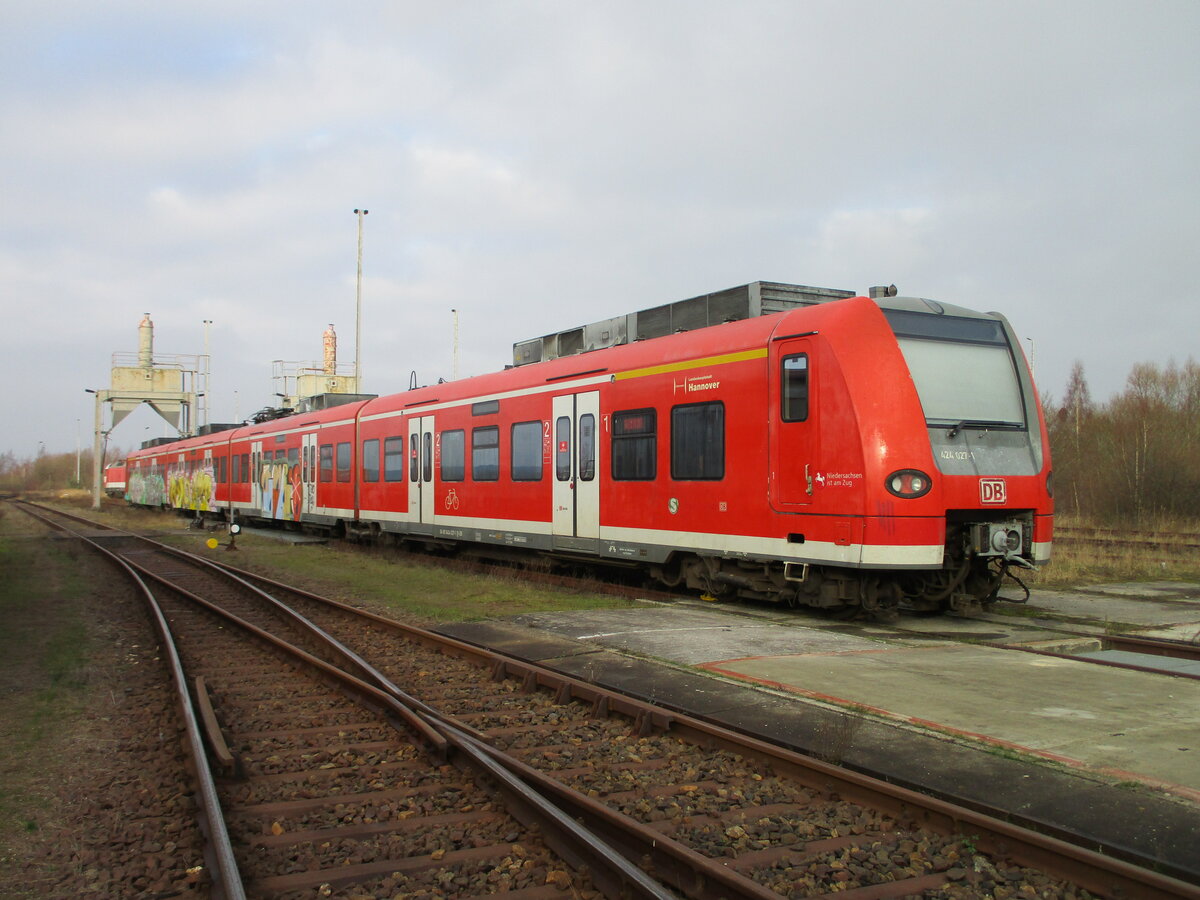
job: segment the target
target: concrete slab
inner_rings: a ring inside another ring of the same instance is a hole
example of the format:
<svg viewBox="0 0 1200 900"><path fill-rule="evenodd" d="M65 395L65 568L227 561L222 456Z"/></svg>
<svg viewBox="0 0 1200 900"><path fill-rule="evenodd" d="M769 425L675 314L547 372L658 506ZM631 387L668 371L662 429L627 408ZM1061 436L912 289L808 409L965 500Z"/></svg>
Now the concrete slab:
<svg viewBox="0 0 1200 900"><path fill-rule="evenodd" d="M1060 762L1085 765L1113 775L1189 788L1200 798L1200 682L1179 679L1164 683L1163 676L985 647L948 645L917 650L909 648L758 657L709 662L702 667L728 676L746 678L819 700L862 706L879 715L1027 750Z"/></svg>
<svg viewBox="0 0 1200 900"><path fill-rule="evenodd" d="M441 631L466 642L489 647L527 661L538 662L549 659L560 659L576 655L591 655L602 652L601 648L557 635L550 630L540 630L509 622L464 622L444 627Z"/></svg>
<svg viewBox="0 0 1200 900"><path fill-rule="evenodd" d="M1074 654L1083 658L1105 662L1159 669L1168 671L1184 673L1200 678L1200 661L1191 660L1120 650L1098 650L1091 652L1081 652Z"/></svg>
<svg viewBox="0 0 1200 900"><path fill-rule="evenodd" d="M697 665L721 659L753 654L770 655L822 652L840 649L867 650L880 646L877 639L836 633L822 628L799 627L795 616L787 623L759 620L716 608L699 610L682 608L674 603L642 608L530 614L513 617L512 622L534 629L564 635L578 641L594 642L610 648L689 665ZM937 644L936 640L916 638L921 645Z"/></svg>
<svg viewBox="0 0 1200 900"><path fill-rule="evenodd" d="M1144 582L1122 583L1088 586L1086 592L1119 597L1160 598L1200 598L1200 584L1188 582L1163 581L1161 582Z"/></svg>
<svg viewBox="0 0 1200 900"><path fill-rule="evenodd" d="M1062 592L1036 591L1024 609L1025 614L1035 614L1039 611L1063 618L1089 620L1099 623L1116 623L1140 626L1160 626L1191 622L1200 623L1200 600L1176 598L1164 600L1163 595L1147 590L1136 595L1092 592ZM1125 585L1122 589L1131 590L1136 586Z"/></svg>
<svg viewBox="0 0 1200 900"><path fill-rule="evenodd" d="M247 535L294 544L327 544L329 539L325 536L309 534L298 531L292 531L281 528L267 528L243 526L240 536ZM228 538L227 532L221 530L220 534Z"/></svg>
<svg viewBox="0 0 1200 900"><path fill-rule="evenodd" d="M1138 636L1152 637L1183 641L1195 644L1200 644L1200 623L1193 622L1179 624L1160 627L1140 629L1136 632Z"/></svg>

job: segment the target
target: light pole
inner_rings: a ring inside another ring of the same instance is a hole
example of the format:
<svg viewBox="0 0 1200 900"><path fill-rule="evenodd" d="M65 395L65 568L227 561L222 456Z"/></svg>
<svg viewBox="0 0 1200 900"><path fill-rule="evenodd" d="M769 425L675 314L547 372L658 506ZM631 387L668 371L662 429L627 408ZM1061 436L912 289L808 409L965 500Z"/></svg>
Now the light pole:
<svg viewBox="0 0 1200 900"><path fill-rule="evenodd" d="M97 510L101 509L100 491L103 461L102 432L102 402L108 399L108 392L91 389L83 389L88 393L93 394L95 399L95 415L93 457L93 498L92 509Z"/></svg>
<svg viewBox="0 0 1200 900"><path fill-rule="evenodd" d="M204 319L204 392L201 396L205 397L202 420L200 424L203 426L209 424L209 408L208 399L211 395L210 373L211 369L209 335L212 320Z"/></svg>
<svg viewBox="0 0 1200 900"><path fill-rule="evenodd" d="M357 208L353 211L357 218L357 271L356 294L356 341L355 364L355 392L360 394L362 390L361 379L361 363L362 359L361 340L362 331L361 326L362 266L363 220L370 210Z"/></svg>

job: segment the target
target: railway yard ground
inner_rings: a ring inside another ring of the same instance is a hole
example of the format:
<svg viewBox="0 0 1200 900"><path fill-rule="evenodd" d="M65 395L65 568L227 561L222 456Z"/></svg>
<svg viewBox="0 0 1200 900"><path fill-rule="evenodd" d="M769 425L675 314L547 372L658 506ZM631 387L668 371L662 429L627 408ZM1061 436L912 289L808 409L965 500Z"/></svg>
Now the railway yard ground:
<svg viewBox="0 0 1200 900"><path fill-rule="evenodd" d="M537 588L539 599L521 607L519 583L496 596L485 577L438 569L423 591L453 595L441 617L437 596L397 611L386 598L352 586L339 592L359 605L752 735L925 793L1004 813L1039 830L1094 838L1095 845L1157 861L1173 877L1200 884L1200 675L1194 662L1145 658L1106 648L1108 636L1134 634L1200 643L1200 583L1177 581L1110 584L1067 591L1036 588L1025 606L1002 605L981 618L903 617L896 623L846 622L764 606L707 603L698 599L625 600L577 592L556 609L553 588ZM187 835L131 833L126 824L139 797L187 801L187 785L153 775L152 756L181 754L155 646L138 638L139 614L105 583L106 564L68 540L53 540L9 511L0 520L0 851L0 895L20 897L104 895L131 854L153 857L163 879L143 896L208 896L200 883L190 895L187 871L200 871L200 852ZM282 577L279 541L251 534L238 537L241 553L224 553L229 537L221 533L214 557ZM164 519L157 526L194 552L212 540ZM290 544L285 553L311 552Z"/></svg>

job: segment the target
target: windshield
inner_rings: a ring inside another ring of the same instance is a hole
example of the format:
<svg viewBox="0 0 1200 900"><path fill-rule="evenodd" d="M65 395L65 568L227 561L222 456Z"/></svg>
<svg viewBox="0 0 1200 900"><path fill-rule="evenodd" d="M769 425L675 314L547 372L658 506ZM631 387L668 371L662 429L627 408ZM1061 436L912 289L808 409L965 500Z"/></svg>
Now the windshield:
<svg viewBox="0 0 1200 900"><path fill-rule="evenodd" d="M895 310L884 310L893 328L917 389L928 424L935 425L983 424L1016 427L1025 426L1024 404L1016 370L1002 323L993 319L971 319Z"/></svg>

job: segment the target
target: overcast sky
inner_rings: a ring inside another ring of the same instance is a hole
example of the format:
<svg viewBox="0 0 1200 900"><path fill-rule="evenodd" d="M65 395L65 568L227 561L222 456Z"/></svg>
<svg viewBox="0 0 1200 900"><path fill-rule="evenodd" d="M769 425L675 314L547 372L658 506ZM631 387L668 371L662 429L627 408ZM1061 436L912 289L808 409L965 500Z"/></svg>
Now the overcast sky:
<svg viewBox="0 0 1200 900"><path fill-rule="evenodd" d="M1042 393L1061 398L1072 362L1082 360L1095 399L1119 391L1135 362L1184 362L1197 353L1196 248L1200 243L1200 3L1104 0L969 2L654 2L131 3L0 0L0 279L5 329L0 446L21 458L90 445L93 405L84 388L107 388L113 352L136 352L138 321L151 312L158 354L203 354L210 319L211 421L233 421L273 402L272 361L319 361L324 328L337 325L340 363L354 363L356 206L371 210L364 223L363 390L384 394L452 375L453 308L459 309L461 375L501 369L515 341L758 279L867 291L874 284L1008 316L1033 353ZM121 449L169 432L146 409L117 426L110 441Z"/></svg>

